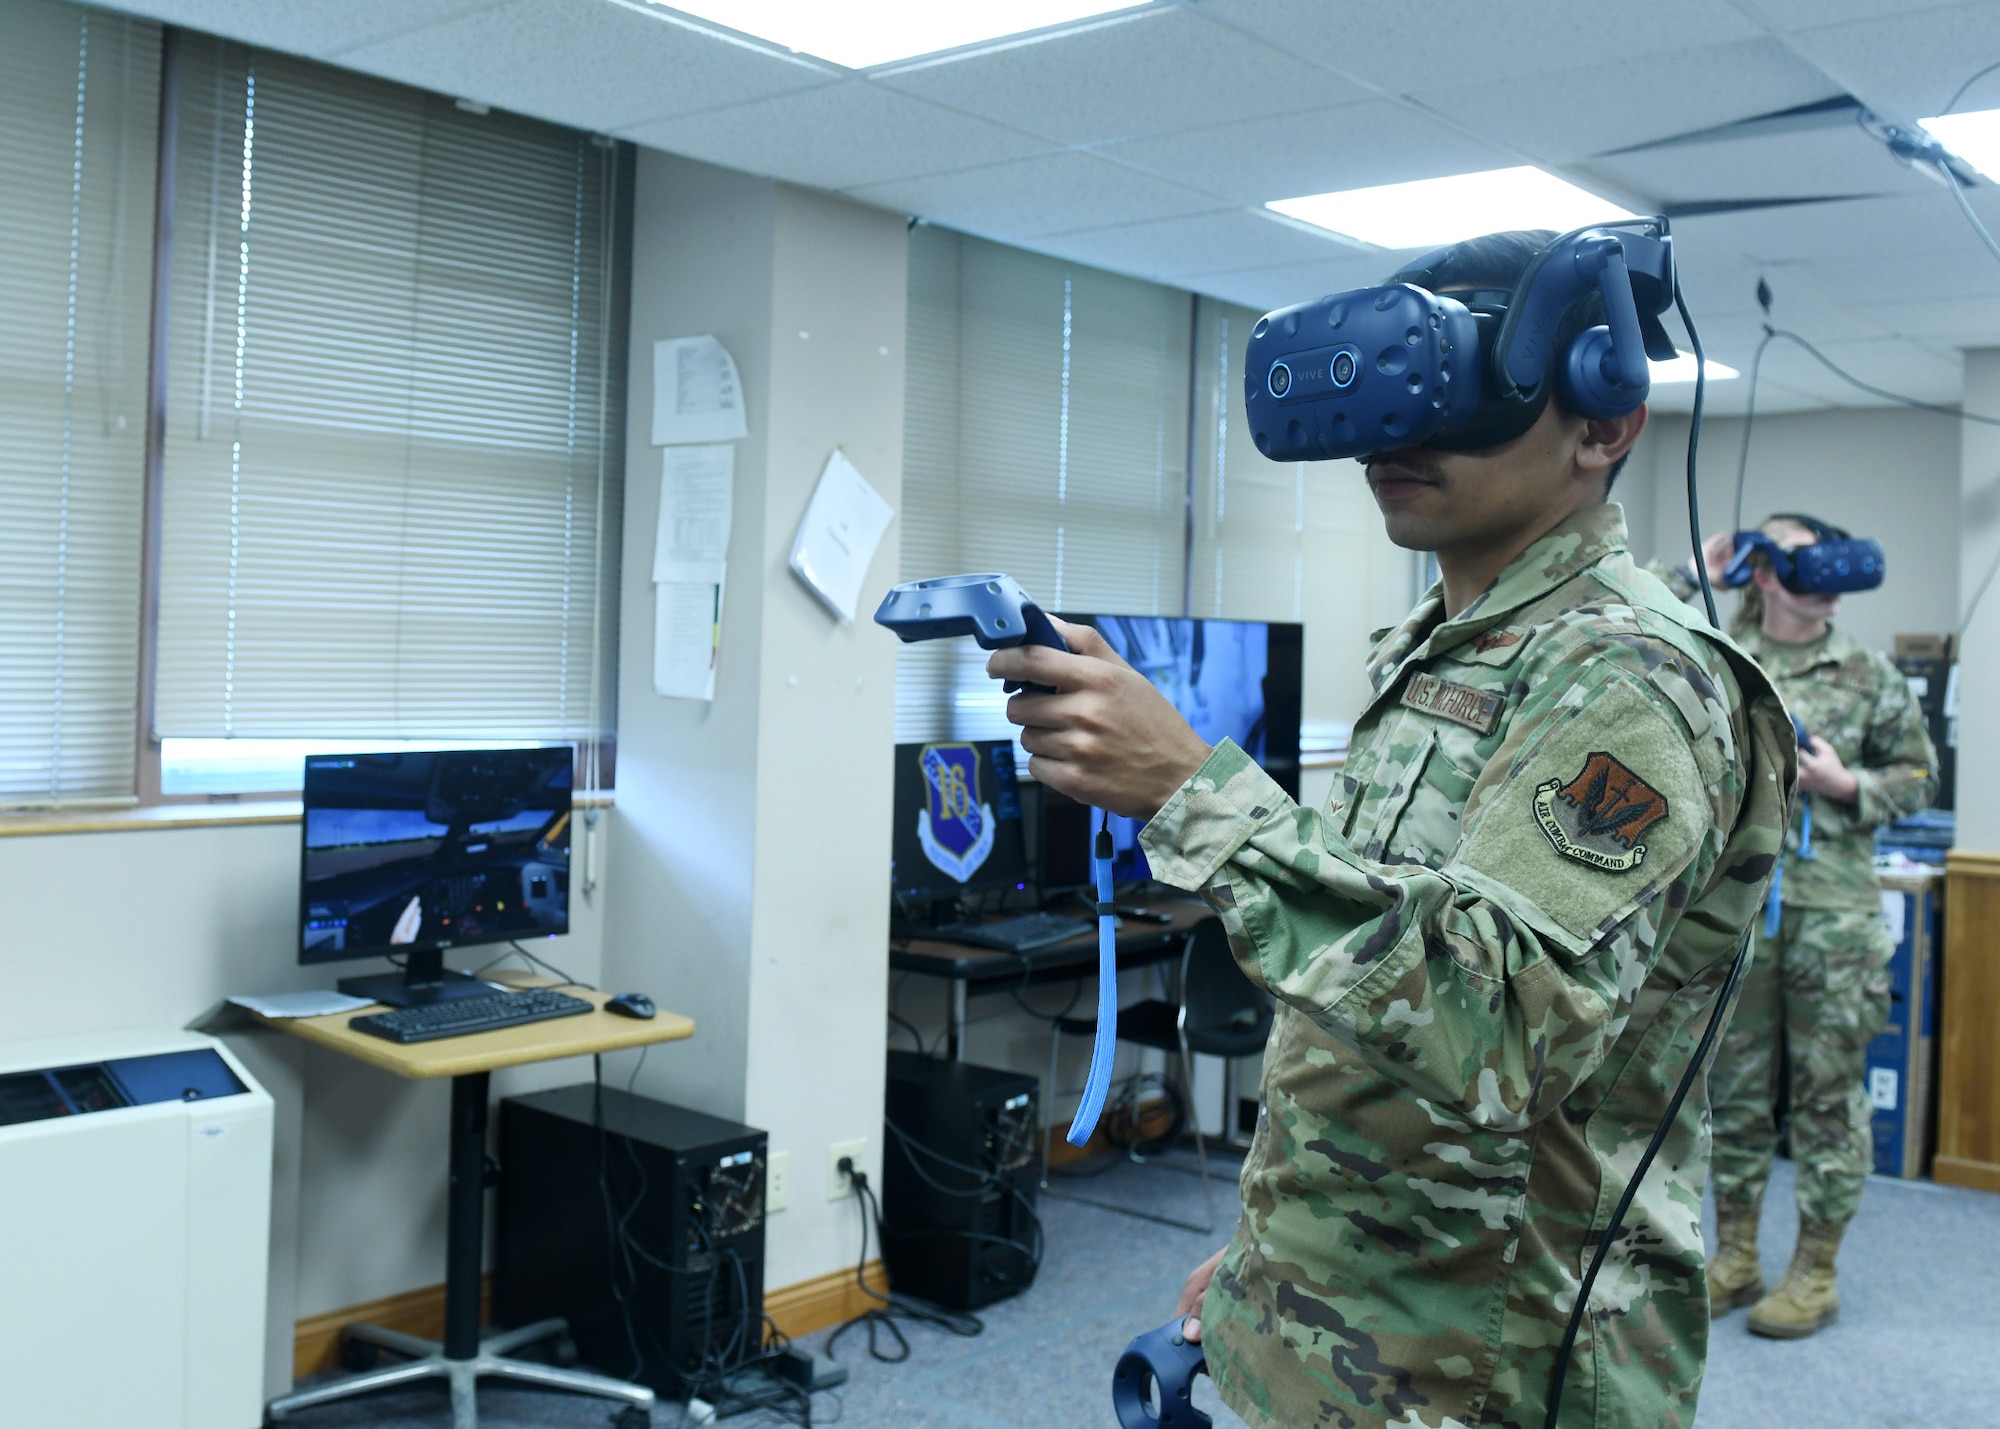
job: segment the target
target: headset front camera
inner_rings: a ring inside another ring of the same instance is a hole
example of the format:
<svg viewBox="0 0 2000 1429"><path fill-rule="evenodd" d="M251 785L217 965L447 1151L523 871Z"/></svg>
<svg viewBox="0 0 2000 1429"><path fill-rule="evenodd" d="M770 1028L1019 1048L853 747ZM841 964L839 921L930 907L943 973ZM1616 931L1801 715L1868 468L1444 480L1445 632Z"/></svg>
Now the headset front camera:
<svg viewBox="0 0 2000 1429"><path fill-rule="evenodd" d="M1273 397L1280 398L1284 397L1290 389L1292 381L1292 374L1287 364L1281 361L1271 365L1268 376L1268 387Z"/></svg>
<svg viewBox="0 0 2000 1429"><path fill-rule="evenodd" d="M1335 355L1331 367L1331 379L1335 387L1345 389L1353 383L1356 369L1355 358L1351 352L1343 351Z"/></svg>

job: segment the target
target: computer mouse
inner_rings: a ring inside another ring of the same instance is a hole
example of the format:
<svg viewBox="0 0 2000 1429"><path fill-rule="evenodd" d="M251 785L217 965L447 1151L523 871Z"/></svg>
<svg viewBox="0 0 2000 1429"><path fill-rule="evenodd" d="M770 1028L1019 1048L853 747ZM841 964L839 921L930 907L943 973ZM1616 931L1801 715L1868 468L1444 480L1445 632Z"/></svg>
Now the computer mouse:
<svg viewBox="0 0 2000 1429"><path fill-rule="evenodd" d="M612 997L605 1004L606 1011L634 1019L650 1019L656 1016L656 1007L650 997L642 993L622 993Z"/></svg>

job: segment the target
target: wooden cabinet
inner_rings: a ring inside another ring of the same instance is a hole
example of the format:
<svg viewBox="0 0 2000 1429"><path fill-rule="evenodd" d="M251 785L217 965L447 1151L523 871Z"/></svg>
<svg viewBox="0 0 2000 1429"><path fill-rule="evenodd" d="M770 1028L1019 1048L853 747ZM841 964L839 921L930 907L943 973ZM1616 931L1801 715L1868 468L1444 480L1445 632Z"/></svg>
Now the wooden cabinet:
<svg viewBox="0 0 2000 1429"><path fill-rule="evenodd" d="M1948 855L1941 1021L1938 1146L1933 1172L1936 1181L2000 1192L2000 854L1953 851Z"/></svg>

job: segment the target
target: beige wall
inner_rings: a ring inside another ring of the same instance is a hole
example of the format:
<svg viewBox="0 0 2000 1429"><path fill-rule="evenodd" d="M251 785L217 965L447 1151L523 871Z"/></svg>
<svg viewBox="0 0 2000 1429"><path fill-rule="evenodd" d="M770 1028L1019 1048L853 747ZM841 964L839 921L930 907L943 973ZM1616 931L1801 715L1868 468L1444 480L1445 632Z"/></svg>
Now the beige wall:
<svg viewBox="0 0 2000 1429"><path fill-rule="evenodd" d="M607 978L696 1017L696 1038L650 1058L637 1083L642 1093L762 1126L791 1164L789 1206L767 1222L767 1284L784 1285L851 1265L860 1243L854 1201L826 1198L828 1148L837 1141L865 1139L870 1175L879 1172L895 642L866 619L895 577L898 531L890 527L864 585L859 622L838 623L785 567L792 538L826 458L838 445L893 506L900 504L907 235L903 217L644 150L637 176L618 795L608 883ZM657 517L660 451L649 443L652 342L706 331L719 335L739 363L750 426L736 456L736 492L715 702L662 699L651 690L651 546Z"/></svg>
<svg viewBox="0 0 2000 1429"><path fill-rule="evenodd" d="M2000 853L2000 797L2000 768L1992 739L1982 737L2000 721L2000 591L1989 590L1966 627L1961 651L1956 842L1963 849ZM1963 606L1969 606L1978 587L2000 559L2000 427L1963 423L1960 485L1958 589ZM1965 354L1964 405L1968 411L2000 415L2000 349L1982 349Z"/></svg>
<svg viewBox="0 0 2000 1429"><path fill-rule="evenodd" d="M1747 527L1773 511L1801 510L1883 542L1890 575L1881 590L1845 598L1837 623L1871 646L1887 650L1896 634L1952 630L1959 605L1960 423L1931 413L1892 407L1759 416L1753 430L1743 517ZM1615 492L1626 507L1636 555L1676 562L1689 558L1685 473L1687 419L1671 415L1655 418ZM1723 530L1730 524L1743 428L1741 419L1704 421L1699 465L1701 514L1705 531ZM1726 595L1719 601L1726 619L1737 598Z"/></svg>
<svg viewBox="0 0 2000 1429"><path fill-rule="evenodd" d="M0 1001L0 1039L194 1023L230 994L330 986L335 976L388 966L381 962L300 968L296 958L300 835L292 823L0 838L0 948L6 955L8 995ZM289 1387L293 1319L443 1281L448 1089L445 1083L411 1083L271 1033L231 1036L275 1096L278 1121L273 1218L271 1392ZM602 947L600 909L579 893L572 906L573 933L537 949L583 981L596 981ZM577 1061L499 1072L492 1082L495 1097L588 1078L589 1063Z"/></svg>

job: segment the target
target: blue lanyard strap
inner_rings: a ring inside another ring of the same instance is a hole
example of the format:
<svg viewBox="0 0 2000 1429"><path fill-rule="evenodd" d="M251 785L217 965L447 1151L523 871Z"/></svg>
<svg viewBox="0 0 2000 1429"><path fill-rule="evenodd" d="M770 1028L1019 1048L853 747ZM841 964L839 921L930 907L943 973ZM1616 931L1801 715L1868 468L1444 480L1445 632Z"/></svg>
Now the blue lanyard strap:
<svg viewBox="0 0 2000 1429"><path fill-rule="evenodd" d="M1078 1148L1086 1144L1094 1133L1106 1101L1116 1053L1118 999L1112 866L1114 851L1106 813L1100 812L1092 859L1097 898L1099 942L1099 982L1096 1027L1092 1058L1083 1096L1065 1140Z"/></svg>

